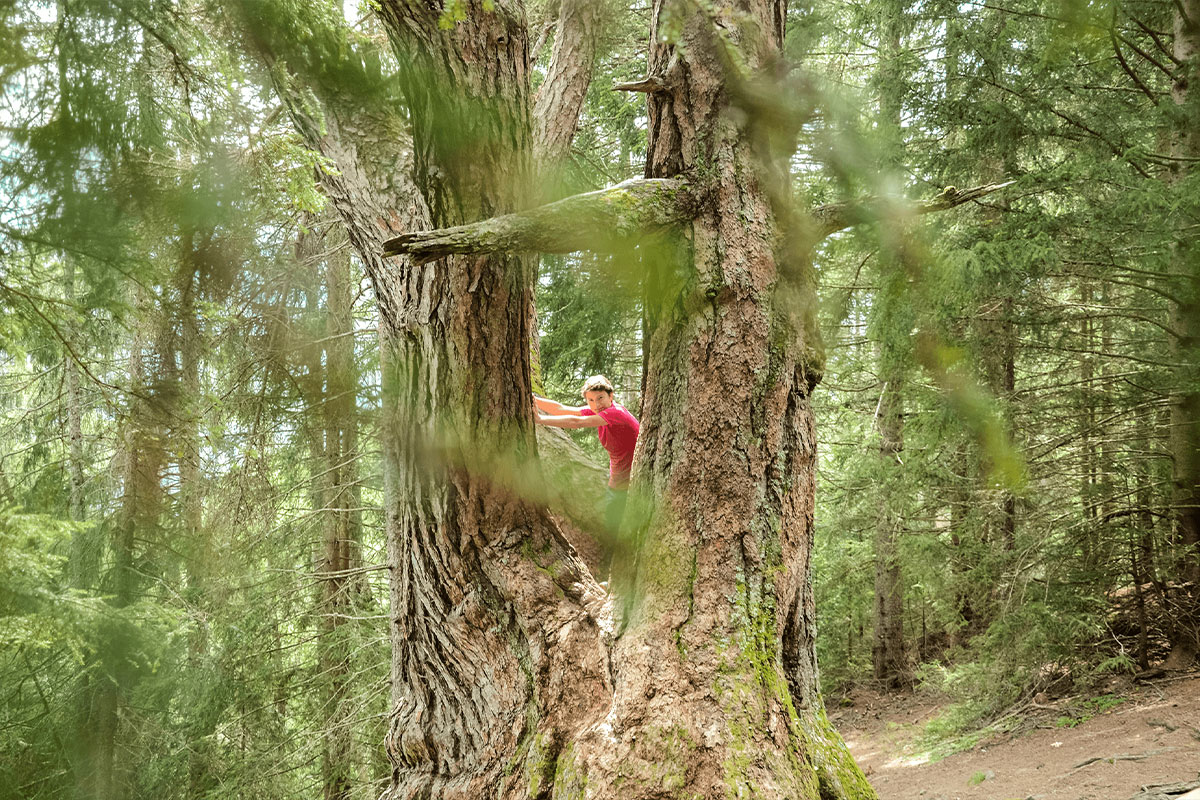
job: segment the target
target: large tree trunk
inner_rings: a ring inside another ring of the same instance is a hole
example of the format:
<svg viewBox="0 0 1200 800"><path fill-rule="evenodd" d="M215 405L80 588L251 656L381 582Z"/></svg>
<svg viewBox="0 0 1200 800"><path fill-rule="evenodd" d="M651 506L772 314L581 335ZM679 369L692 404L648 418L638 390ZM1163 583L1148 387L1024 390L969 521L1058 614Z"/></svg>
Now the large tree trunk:
<svg viewBox="0 0 1200 800"><path fill-rule="evenodd" d="M1200 651L1200 561L1200 367L1200 249L1195 232L1197 203L1193 199L1183 202L1179 236L1174 246L1172 272L1182 278L1177 301L1171 304L1169 321L1174 360L1184 366L1171 408L1169 444L1173 461L1173 501L1176 534L1181 556L1181 578L1186 584L1184 601L1175 624L1175 636L1167 666L1185 668ZM1174 180L1183 185L1196 172L1195 162L1200 156L1200 96L1194 86L1200 67L1200 0L1182 0L1176 4L1174 35L1174 55L1178 63L1172 97L1179 107L1172 136L1172 154L1178 161Z"/></svg>
<svg viewBox="0 0 1200 800"><path fill-rule="evenodd" d="M576 764L598 796L653 796L666 790L713 797L727 793L803 797L873 794L828 724L819 698L814 650L814 610L809 570L812 539L815 438L809 394L820 376L820 344L813 339L806 248L795 245L779 202L786 195L776 154L764 152L762 124L747 107L731 114L731 97L744 98L745 82L772 74L782 46L785 3L773 2L707 11L668 1L655 3L649 74L663 89L650 94L648 179L685 176L706 189L708 200L671 256L653 264L649 299L646 382L636 478L654 504L641 539L625 631L614 646L614 695L611 713L577 748Z"/></svg>
<svg viewBox="0 0 1200 800"><path fill-rule="evenodd" d="M523 498L515 485L533 452L530 353L532 260L495 255L453 257L423 265L399 316L407 323L395 330L384 380L392 411L384 426L399 433L384 455L398 482L398 535L391 538L395 710L388 747L396 765L394 796L519 797L552 786L559 755L583 724L603 716L610 678L597 585L545 512ZM384 2L380 12L401 51L406 93L414 120L415 172L436 225L447 226L517 209L528 195L530 134L527 47L523 13L518 4L497 2L490 13L470 2L465 19L450 30L441 30L435 10Z"/></svg>

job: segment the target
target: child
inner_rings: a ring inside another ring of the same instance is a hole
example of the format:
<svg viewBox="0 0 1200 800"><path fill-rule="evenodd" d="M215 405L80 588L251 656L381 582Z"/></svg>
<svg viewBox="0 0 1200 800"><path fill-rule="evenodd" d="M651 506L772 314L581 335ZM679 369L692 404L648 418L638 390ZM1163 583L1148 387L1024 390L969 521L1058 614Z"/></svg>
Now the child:
<svg viewBox="0 0 1200 800"><path fill-rule="evenodd" d="M625 509L633 457L639 431L639 422L627 409L614 401L612 384L603 375L593 375L584 382L581 393L587 404L583 407L570 407L534 395L534 401L538 411L536 423L554 427L571 429L596 428L600 442L609 453L610 465L605 511L605 524L609 533L616 533Z"/></svg>

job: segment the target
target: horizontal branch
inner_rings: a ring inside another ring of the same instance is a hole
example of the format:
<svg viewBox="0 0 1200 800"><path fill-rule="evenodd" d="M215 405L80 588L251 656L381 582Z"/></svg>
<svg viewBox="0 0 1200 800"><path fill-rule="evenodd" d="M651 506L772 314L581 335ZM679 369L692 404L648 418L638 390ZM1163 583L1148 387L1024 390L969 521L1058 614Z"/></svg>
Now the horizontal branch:
<svg viewBox="0 0 1200 800"><path fill-rule="evenodd" d="M820 238L824 238L835 232L866 222L871 222L898 215L921 215L945 210L976 200L1011 185L1014 181L984 185L963 190L959 190L952 186L947 188L934 200L912 207L903 205L894 200L887 200L871 197L863 199L819 206L811 211L811 215L817 226Z"/></svg>
<svg viewBox="0 0 1200 800"><path fill-rule="evenodd" d="M693 220L699 211L699 192L683 179L634 179L603 190L573 196L529 210L455 227L402 234L383 243L385 256L407 254L418 264L453 254L478 254L498 252L568 253L583 250L609 252L638 238ZM912 207L900 205L896 201L871 198L819 206L810 212L821 238L854 225L897 215L917 215L946 210L981 198L1014 183L1010 181L960 190L950 186L932 201Z"/></svg>
<svg viewBox="0 0 1200 800"><path fill-rule="evenodd" d="M577 195L526 211L450 228L402 234L383 243L385 256L407 254L418 264L453 254L476 254L496 252L523 252L564 253L582 250L608 251L648 233L654 233L690 220L698 213L699 201L693 188L683 179L634 179L600 191Z"/></svg>

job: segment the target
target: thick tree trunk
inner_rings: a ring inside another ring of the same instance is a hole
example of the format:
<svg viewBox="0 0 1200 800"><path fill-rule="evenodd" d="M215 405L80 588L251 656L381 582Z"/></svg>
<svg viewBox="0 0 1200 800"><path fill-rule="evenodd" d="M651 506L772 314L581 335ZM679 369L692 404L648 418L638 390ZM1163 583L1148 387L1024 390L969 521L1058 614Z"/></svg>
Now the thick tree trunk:
<svg viewBox="0 0 1200 800"><path fill-rule="evenodd" d="M533 452L530 353L532 260L499 255L453 257L416 268L425 275L404 302L406 324L396 329L384 376L393 411L384 426L401 434L384 455L399 484L398 535L391 538L395 710L388 747L396 765L394 796L519 797L552 786L559 755L584 723L602 717L610 681L599 588L545 512L522 498L516 486ZM415 126L416 175L437 225L453 225L520 208L528 192L530 130L526 30L519 5L497 2L491 12L468 3L467 18L448 31L439 28L436 11L384 2L380 12L411 70L403 76Z"/></svg>
<svg viewBox="0 0 1200 800"><path fill-rule="evenodd" d="M1193 198L1183 202L1179 236L1174 246L1172 272L1182 279L1177 301L1171 304L1169 323L1174 361L1184 365L1171 409L1169 444L1173 461L1173 505L1175 513L1175 532L1181 558L1180 578L1186 583L1184 602L1177 616L1175 638L1166 666L1183 669L1200 653L1200 478L1200 249L1195 232L1197 204ZM1200 156L1200 96L1194 84L1200 74L1200 0L1181 0L1176 5L1174 32L1174 56L1178 63L1172 97L1178 107L1172 135L1172 155L1176 157L1176 173L1171 177L1181 186L1188 186L1196 171L1195 162Z"/></svg>
<svg viewBox="0 0 1200 800"><path fill-rule="evenodd" d="M806 307L795 305L808 264L789 262L796 254L782 248L770 190L779 179L754 145L746 117L725 113L738 60L757 72L768 68L782 41L783 3L763 3L737 12L700 12L680 4L656 3L649 71L666 89L651 95L648 178L703 177L710 197L674 253L650 265L647 364L642 433L634 472L653 505L647 521L633 523L640 544L626 598L625 629L613 647L614 689L610 713L581 736L565 774L586 777L587 796L651 797L670 792L708 796L747 793L799 797L873 794L823 717L813 652L814 612L809 576L815 443L809 393L819 376L818 343L807 338ZM679 40L663 41L670 15Z"/></svg>

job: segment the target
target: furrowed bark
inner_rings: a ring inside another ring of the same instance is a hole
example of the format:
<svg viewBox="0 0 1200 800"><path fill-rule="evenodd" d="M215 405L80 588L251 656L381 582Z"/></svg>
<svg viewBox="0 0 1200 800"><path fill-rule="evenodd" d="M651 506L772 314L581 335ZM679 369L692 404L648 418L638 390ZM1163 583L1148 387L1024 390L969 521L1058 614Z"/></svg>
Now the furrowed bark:
<svg viewBox="0 0 1200 800"><path fill-rule="evenodd" d="M457 224L518 208L528 188L529 94L524 20L512 4L468 4L467 19L448 31L439 25L439 13L419 3L382 3L378 13L406 70L400 75L415 129L409 140L396 114L374 106L356 108L303 69L309 45L298 49L259 35L259 45L298 132L336 167L319 176L372 280L380 309L386 528L392 577L393 717L386 747L393 764L393 796L522 797L538 782L550 785L557 753L579 721L599 714L608 682L601 591L544 512L523 500L514 484L532 468L522 458L532 455L529 351L531 262L510 258L462 258L416 265L404 258L385 261L381 242L397 232ZM269 16L250 28L271 31ZM315 3L312 17L329 10ZM247 16L262 9L250 3Z"/></svg>
<svg viewBox="0 0 1200 800"><path fill-rule="evenodd" d="M453 254L515 253L529 252L564 253L585 250L609 251L690 220L697 212L699 200L690 185L684 180L634 179L610 188L574 196L530 210L445 229L402 234L383 243L387 255L406 254L419 263Z"/></svg>
<svg viewBox="0 0 1200 800"><path fill-rule="evenodd" d="M423 265L428 278L407 301L408 314L385 367L385 392L395 397L385 426L399 433L385 458L401 489L397 533L389 543L393 574L394 713L387 747L395 765L392 797L526 797L552 785L559 756L583 721L601 716L610 683L599 588L544 510L525 500L514 486L533 454L530 352L532 260L501 255L452 257ZM417 4L384 2L379 11L400 58L405 95L414 120L415 174L436 225L452 226L519 209L529 195L530 160L529 77L525 21L518 3L497 2L488 10L468 2L465 18L448 30L438 26L438 13Z"/></svg>
<svg viewBox="0 0 1200 800"><path fill-rule="evenodd" d="M730 62L766 72L782 46L784 3L754 3L735 12L657 1L648 75L663 75L667 90L650 95L648 178L704 180L709 202L647 261L647 364L641 435L634 478L654 501L647 520L634 528L641 547L628 571L627 626L613 648L614 694L611 711L577 741L569 774L586 776L586 796L640 798L668 796L873 797L873 792L828 724L819 698L813 644L815 629L810 575L815 439L809 393L820 376L819 343L810 340L812 305L804 302L808 251L794 251L779 242L776 213L768 187L779 178L756 150L746 116L726 113ZM669 19L680 30L676 41L661 40Z"/></svg>
<svg viewBox="0 0 1200 800"><path fill-rule="evenodd" d="M597 51L600 24L606 11L606 3L599 0L560 0L554 45L546 78L537 94L533 111L533 144L539 161L557 171L568 154L591 79Z"/></svg>

